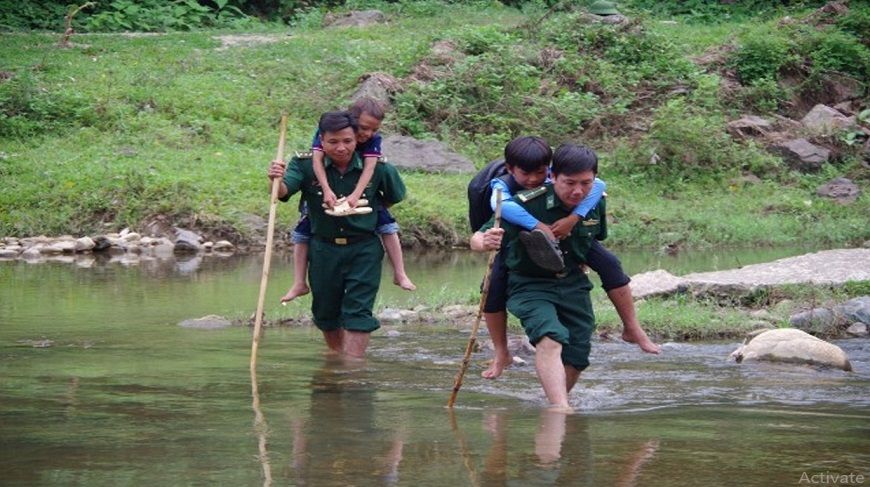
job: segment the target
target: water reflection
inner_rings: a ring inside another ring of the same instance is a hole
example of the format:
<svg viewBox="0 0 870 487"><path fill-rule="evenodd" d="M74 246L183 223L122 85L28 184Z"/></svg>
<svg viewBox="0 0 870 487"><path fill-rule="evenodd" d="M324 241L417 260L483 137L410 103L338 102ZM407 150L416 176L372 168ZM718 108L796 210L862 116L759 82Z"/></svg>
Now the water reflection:
<svg viewBox="0 0 870 487"><path fill-rule="evenodd" d="M321 368L312 375L310 387L311 395L305 422L297 417L292 422L293 445L292 460L293 479L296 485L353 485L370 482L374 485L395 485L399 480L399 470L405 443L407 418L389 418L385 424L379 423L379 412L376 406L377 386L365 362L327 353Z"/></svg>
<svg viewBox="0 0 870 487"><path fill-rule="evenodd" d="M257 457L260 463L263 482L263 487L269 487L272 482L271 466L269 460L267 445L267 441L269 430L265 417L260 407L260 402L259 385L257 377L256 367L252 365L250 369L252 393L252 408L254 412L254 432L258 442L258 450Z"/></svg>
<svg viewBox="0 0 870 487"><path fill-rule="evenodd" d="M645 466L656 458L660 443L657 438L638 438L618 447L619 457L610 460L610 468L604 471L596 463L595 447L590 430L591 418L548 410L540 411L533 433L523 425L527 419L522 412L503 410L487 410L482 413L482 428L490 438L489 446L476 452L469 448L467 440L451 409L450 416L452 428L470 485L492 487L511 485L565 485L580 486L613 485L620 487L630 487L638 485ZM479 469L473 459L482 456L482 465Z"/></svg>

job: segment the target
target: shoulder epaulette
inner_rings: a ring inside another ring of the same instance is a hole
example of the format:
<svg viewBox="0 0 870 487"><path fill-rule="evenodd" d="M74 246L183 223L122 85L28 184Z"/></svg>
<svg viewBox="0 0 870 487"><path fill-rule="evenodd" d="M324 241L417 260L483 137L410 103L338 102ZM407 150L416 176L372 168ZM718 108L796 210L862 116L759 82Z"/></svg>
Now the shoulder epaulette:
<svg viewBox="0 0 870 487"><path fill-rule="evenodd" d="M300 159L305 158L309 158L313 157L313 152L311 151L295 151L295 157Z"/></svg>
<svg viewBox="0 0 870 487"><path fill-rule="evenodd" d="M546 193L548 189L544 186L540 186L540 187L520 192L516 195L521 202L527 202L533 199Z"/></svg>

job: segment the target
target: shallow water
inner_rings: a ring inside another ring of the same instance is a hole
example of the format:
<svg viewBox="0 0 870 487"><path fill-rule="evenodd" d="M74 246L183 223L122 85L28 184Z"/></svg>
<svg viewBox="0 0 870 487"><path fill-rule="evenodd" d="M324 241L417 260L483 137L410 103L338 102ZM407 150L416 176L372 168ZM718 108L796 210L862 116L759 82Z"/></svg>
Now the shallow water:
<svg viewBox="0 0 870 487"><path fill-rule="evenodd" d="M260 422L252 405L249 370L250 330L238 326L214 331L178 328L180 320L212 313L242 317L255 306L261 261L255 258L206 259L195 266L185 263L98 264L86 269L69 264L0 262L0 485L498 485L809 485L821 475L870 475L870 340L837 341L851 357L855 373L763 364L736 364L725 359L738 343L667 343L661 357L646 355L623 343L598 342L593 345L592 364L570 397L580 413L570 416L547 413L532 365L512 368L497 382L479 379L485 355L475 355L452 416L445 406L468 334L459 330L418 326L399 327L399 337L376 332L365 364L343 364L325 357L319 334L308 328L267 329L260 347L258 374ZM479 256L458 253L408 260L423 263L410 269L424 293L456 292L445 283L463 283L472 293L484 265ZM413 296L385 285L382 303L413 304ZM621 255L631 273L667 265L637 264ZM271 275L286 275L288 258L279 257ZM271 286L270 303L284 292L283 286ZM286 311L272 303L266 313ZM707 269L670 269L674 274Z"/></svg>

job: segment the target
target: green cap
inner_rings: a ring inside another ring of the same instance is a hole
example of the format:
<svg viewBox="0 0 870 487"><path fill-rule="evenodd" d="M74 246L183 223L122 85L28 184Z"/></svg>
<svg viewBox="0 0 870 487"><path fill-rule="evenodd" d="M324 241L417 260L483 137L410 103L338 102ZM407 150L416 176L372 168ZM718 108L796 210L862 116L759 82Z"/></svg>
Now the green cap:
<svg viewBox="0 0 870 487"><path fill-rule="evenodd" d="M620 14L616 8L616 4L617 3L603 0L598 0L591 4L588 9L591 14L606 16L607 15L615 15Z"/></svg>

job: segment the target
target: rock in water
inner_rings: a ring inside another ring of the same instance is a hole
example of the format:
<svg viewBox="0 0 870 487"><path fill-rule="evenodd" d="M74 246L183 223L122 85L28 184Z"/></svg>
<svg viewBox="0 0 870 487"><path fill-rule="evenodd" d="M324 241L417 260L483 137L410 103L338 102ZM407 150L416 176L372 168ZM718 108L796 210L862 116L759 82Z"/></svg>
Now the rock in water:
<svg viewBox="0 0 870 487"><path fill-rule="evenodd" d="M730 355L739 363L745 360L757 360L827 366L834 367L847 371L851 371L852 367L845 352L837 346L796 329L778 329L766 331L758 335L747 344L742 345Z"/></svg>
<svg viewBox="0 0 870 487"><path fill-rule="evenodd" d="M178 326L187 328L204 329L218 329L232 326L232 323L227 319L223 317L215 315L208 315L200 318L185 320L179 323Z"/></svg>

